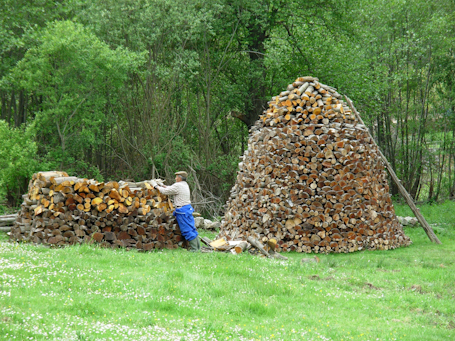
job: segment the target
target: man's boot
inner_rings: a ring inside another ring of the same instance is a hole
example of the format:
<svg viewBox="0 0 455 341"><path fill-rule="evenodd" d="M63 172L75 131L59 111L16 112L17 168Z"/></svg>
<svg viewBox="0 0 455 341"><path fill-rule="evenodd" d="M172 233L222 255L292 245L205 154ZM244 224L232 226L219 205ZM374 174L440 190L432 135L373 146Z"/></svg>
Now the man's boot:
<svg viewBox="0 0 455 341"><path fill-rule="evenodd" d="M190 252L199 252L200 250L200 244L199 237L196 237L196 238L190 241L189 242L190 248Z"/></svg>

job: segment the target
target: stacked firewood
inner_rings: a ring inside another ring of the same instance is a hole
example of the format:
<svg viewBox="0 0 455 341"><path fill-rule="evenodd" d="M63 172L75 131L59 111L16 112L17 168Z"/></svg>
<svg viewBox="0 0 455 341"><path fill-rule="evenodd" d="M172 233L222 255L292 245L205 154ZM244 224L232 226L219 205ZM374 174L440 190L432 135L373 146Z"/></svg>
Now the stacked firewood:
<svg viewBox="0 0 455 341"><path fill-rule="evenodd" d="M17 217L17 214L11 214L7 215L4 215L0 216L0 232L6 232L10 231L11 227L14 223Z"/></svg>
<svg viewBox="0 0 455 341"><path fill-rule="evenodd" d="M2 227L9 226L13 224L17 217L17 214L10 214L8 215L4 215L0 216L0 227Z"/></svg>
<svg viewBox="0 0 455 341"><path fill-rule="evenodd" d="M355 116L335 88L322 84L314 77L300 77L269 102L269 107L250 130L248 149L242 157L235 186L233 187L219 236L231 240L246 240L250 235L265 243L271 239L277 239L277 251L316 252L352 252L363 249L375 249L386 250L410 244L410 239L404 235L402 227L395 214L389 191L384 165L379 156L379 152L366 127L358 122Z"/></svg>
<svg viewBox="0 0 455 341"><path fill-rule="evenodd" d="M137 182L112 182L100 183L94 180L83 179L69 176L63 172L52 171L34 174L29 184L29 191L24 197L24 201L10 235L11 240L56 245L61 245L96 242L105 247L122 247L149 250L156 248L176 248L183 243L183 238L175 219L172 215L173 205L167 197L154 190L149 181Z"/></svg>

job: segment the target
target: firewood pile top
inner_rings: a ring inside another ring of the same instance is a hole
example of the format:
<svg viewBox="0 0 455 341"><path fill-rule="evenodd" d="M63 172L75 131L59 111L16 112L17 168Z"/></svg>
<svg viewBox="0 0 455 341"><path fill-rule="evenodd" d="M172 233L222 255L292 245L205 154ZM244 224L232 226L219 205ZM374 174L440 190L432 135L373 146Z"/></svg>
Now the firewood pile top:
<svg viewBox="0 0 455 341"><path fill-rule="evenodd" d="M114 182L100 183L94 180L83 179L69 176L64 172L53 171L34 174L29 184L29 191L24 197L24 201L10 234L10 239L16 241L26 241L35 243L61 246L69 244L88 243L96 242L105 247L118 247L135 248L146 251L156 248L176 248L184 242L175 219L172 215L173 206L169 199L157 191L146 181L136 183L132 182Z"/></svg>
<svg viewBox="0 0 455 341"><path fill-rule="evenodd" d="M284 91L270 100L269 107L250 130L248 149L242 157L236 182L232 190L219 236L231 240L246 240L250 235L265 243L272 238L277 240L276 251L293 251L310 253L333 252L352 252L364 249L375 249L386 250L411 244L410 239L404 235L402 226L397 219L390 196L383 163L378 154L378 150L366 127L358 122L335 88L320 83L316 77L300 77Z"/></svg>

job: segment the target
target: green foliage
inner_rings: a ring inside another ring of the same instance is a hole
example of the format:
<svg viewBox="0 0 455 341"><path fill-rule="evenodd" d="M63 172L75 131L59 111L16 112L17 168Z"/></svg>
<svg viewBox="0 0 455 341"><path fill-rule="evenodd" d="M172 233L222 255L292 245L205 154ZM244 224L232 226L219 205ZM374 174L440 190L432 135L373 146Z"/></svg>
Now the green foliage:
<svg viewBox="0 0 455 341"><path fill-rule="evenodd" d="M235 179L236 172L238 168L239 160L238 156L234 155L221 155L212 162L207 169L218 178L218 183L221 185L217 194L226 196L229 192Z"/></svg>
<svg viewBox="0 0 455 341"><path fill-rule="evenodd" d="M47 22L71 16L73 6L76 1L72 0L36 0L29 2L10 0L2 0L0 7L0 16L1 20L0 31L0 54L2 62L0 65L0 78L7 74L12 67L24 56L25 51L30 47L27 45L32 43L34 39L32 37L35 33L45 26Z"/></svg>
<svg viewBox="0 0 455 341"><path fill-rule="evenodd" d="M138 53L147 52L147 61L146 68L134 70L152 78L173 82L178 74L186 79L191 77L196 70L198 63L195 55L191 49L185 47L198 39L206 27L201 27L201 22L210 21L212 14L206 11L201 11L198 3L179 0L175 1L165 0L154 1L146 0L133 1L127 0L96 0L85 2L78 12L77 16L79 21L115 48L122 47Z"/></svg>
<svg viewBox="0 0 455 341"><path fill-rule="evenodd" d="M166 152L156 150L153 154L154 156L151 160L156 168L157 174L173 174L178 171L182 169L187 169L195 155L188 144L186 144L180 136L174 136L171 146ZM163 136L164 140L167 134L164 131ZM173 166L168 169L169 165Z"/></svg>
<svg viewBox="0 0 455 341"><path fill-rule="evenodd" d="M455 221L454 217L455 207L455 201L447 201L437 204L426 204L418 206L422 214L425 218L429 224L434 224L453 228L454 233L455 231ZM403 203L394 203L395 210L397 215L402 216L409 216L413 217L414 215L408 205Z"/></svg>
<svg viewBox="0 0 455 341"><path fill-rule="evenodd" d="M68 21L51 23L45 30L37 35L38 46L30 48L4 83L8 82L11 86L26 90L33 96L37 96L43 99L34 112L35 116L32 126L40 143L40 154L47 157L51 164L79 175L86 173L95 177L99 172L92 173L90 165L90 156L103 142L103 130L112 120L111 107L116 104L118 90L128 78L128 72L142 63L140 56L129 52L123 48L112 50L92 33L81 25Z"/></svg>
<svg viewBox="0 0 455 341"><path fill-rule="evenodd" d="M16 207L18 203L18 197L27 191L28 182L31 176L38 168L38 162L36 158L37 145L34 141L34 136L32 131L23 127L19 128L11 128L5 121L0 120L0 155L0 198L7 198L9 203Z"/></svg>
<svg viewBox="0 0 455 341"><path fill-rule="evenodd" d="M172 179L173 170L194 168L202 189L225 199L234 181L238 158L246 148L247 127L231 117L233 113L250 124L256 120L270 98L280 92L298 76L313 75L351 98L406 187L414 196L433 200L453 195L455 190L453 133L455 125L455 105L454 4L449 0L434 2L397 0L391 1L329 1L309 0L304 4L279 0L251 1L118 0L24 1L4 0L0 6L0 76L1 118L16 126L25 123L35 131L39 157L46 162L41 168L63 169L74 175L104 179L134 178L138 180L149 177L154 167L161 177Z"/></svg>
<svg viewBox="0 0 455 341"><path fill-rule="evenodd" d="M454 39L453 20L453 1L442 1L435 3L423 1L414 1L411 7L407 1L359 1L350 7L351 17L356 19L349 24L354 30L350 42L349 55L353 54L351 70L357 75L355 81L343 88L353 98L365 121L371 126L376 140L395 169L403 184L412 195L420 199L432 198L437 199L439 195L449 196L454 183L447 171L453 161L439 157L445 152L453 153L453 149L445 147L435 151L426 138L434 132L445 131L445 137L452 135L450 128L454 122L441 114L452 107L454 86L453 81L446 81L453 78L454 55L452 49ZM444 176L451 185L446 185L444 189L438 186ZM393 194L397 193L397 186L392 186Z"/></svg>

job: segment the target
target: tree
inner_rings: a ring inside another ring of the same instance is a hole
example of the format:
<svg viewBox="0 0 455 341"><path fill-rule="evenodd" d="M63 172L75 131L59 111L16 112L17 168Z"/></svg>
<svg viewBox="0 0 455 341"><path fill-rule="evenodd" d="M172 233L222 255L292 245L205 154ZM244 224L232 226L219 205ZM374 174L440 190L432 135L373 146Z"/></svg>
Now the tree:
<svg viewBox="0 0 455 341"><path fill-rule="evenodd" d="M42 148L40 152L47 155L56 161L55 165L63 169L73 169L81 175L88 171L87 164L92 162L92 149L99 150L102 145L104 136L101 136L101 131L111 119L110 111L116 100L118 90L128 78L128 71L141 62L139 56L121 48L112 50L92 33L81 25L68 21L51 23L37 38L38 44L27 51L24 57L16 66L9 77L3 81L12 88L22 89L28 92L29 96L40 98L40 103L34 107L34 117L33 125Z"/></svg>
<svg viewBox="0 0 455 341"><path fill-rule="evenodd" d="M32 1L2 0L0 4L0 79L7 75L11 70L24 55L30 45L34 44L34 40L33 36L50 22L57 19L64 19L72 16L72 10L75 0L36 0ZM0 118L17 127L26 122L28 118L28 113L27 107L33 99L28 98L23 90L13 89L0 89L0 97L1 101L0 114Z"/></svg>
<svg viewBox="0 0 455 341"><path fill-rule="evenodd" d="M22 194L26 192L28 182L31 176L38 168L38 163L36 157L37 148L32 131L23 127L15 128L8 125L4 120L0 120L0 139L2 142L0 145L0 198L5 197L11 206L18 206Z"/></svg>
<svg viewBox="0 0 455 341"><path fill-rule="evenodd" d="M357 43L361 46L362 58L369 63L369 70L365 69L366 78L371 82L368 95L360 99L361 107L368 116L367 120L372 125L377 141L402 180L403 184L413 197L417 198L424 193L433 199L439 195L434 182L442 183L441 173L450 164L444 156L445 151L435 150L435 145L449 147L447 134L442 127L447 127L448 122L441 114L450 107L448 95L454 87L447 79L451 79L451 60L453 60L453 20L454 6L453 1L443 1L435 3L422 1L414 1L411 7L407 1L358 2L352 9L353 17L358 18L357 25L361 25L362 30L358 30ZM392 184L392 194L398 193L398 189ZM439 126L443 118L445 123Z"/></svg>

